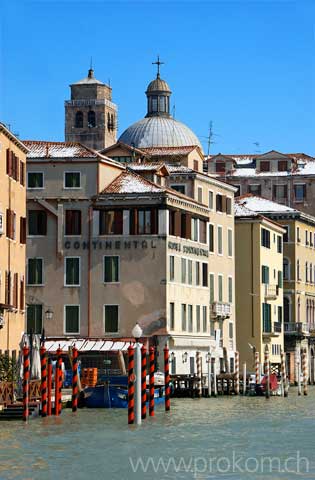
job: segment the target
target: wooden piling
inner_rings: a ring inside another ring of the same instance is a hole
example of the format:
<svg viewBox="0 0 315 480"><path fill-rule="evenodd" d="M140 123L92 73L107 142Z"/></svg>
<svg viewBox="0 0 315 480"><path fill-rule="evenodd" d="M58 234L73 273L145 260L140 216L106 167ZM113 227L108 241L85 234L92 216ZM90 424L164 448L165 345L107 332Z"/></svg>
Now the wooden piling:
<svg viewBox="0 0 315 480"><path fill-rule="evenodd" d="M239 353L237 350L235 353L235 386L234 391L236 395L238 395L240 390L240 381L239 362Z"/></svg>

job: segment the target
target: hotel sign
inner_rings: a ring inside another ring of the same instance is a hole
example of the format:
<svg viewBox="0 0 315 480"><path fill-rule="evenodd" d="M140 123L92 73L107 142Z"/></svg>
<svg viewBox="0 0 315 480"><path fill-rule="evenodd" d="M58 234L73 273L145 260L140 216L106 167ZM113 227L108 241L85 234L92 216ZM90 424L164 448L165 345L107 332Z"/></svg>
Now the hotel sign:
<svg viewBox="0 0 315 480"><path fill-rule="evenodd" d="M194 255L207 257L210 255L209 254L208 250L197 247L187 245L183 245L179 243L170 241L168 243L168 247L170 250L174 250L178 252L181 252L185 254L194 254Z"/></svg>
<svg viewBox="0 0 315 480"><path fill-rule="evenodd" d="M71 249L80 250L89 250L91 244L91 249L96 250L112 250L110 249L118 250L141 249L146 249L150 248L153 249L157 248L155 240L133 240L129 241L121 240L91 240L91 242L87 241L72 240L68 240L64 242L64 249L67 250Z"/></svg>

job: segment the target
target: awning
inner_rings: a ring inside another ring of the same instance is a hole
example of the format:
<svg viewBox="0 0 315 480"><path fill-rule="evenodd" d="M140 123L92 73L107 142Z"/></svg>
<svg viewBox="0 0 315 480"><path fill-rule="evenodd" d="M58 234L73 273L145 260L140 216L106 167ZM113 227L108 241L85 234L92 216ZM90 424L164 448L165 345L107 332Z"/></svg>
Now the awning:
<svg viewBox="0 0 315 480"><path fill-rule="evenodd" d="M133 345L135 344L133 342L123 341L118 341L100 340L80 339L77 338L73 339L65 339L67 340L59 339L49 340L45 341L45 347L47 351L51 353L55 353L59 347L60 347L63 352L68 352L69 348L71 348L75 345L79 352L93 352L126 351L131 343Z"/></svg>

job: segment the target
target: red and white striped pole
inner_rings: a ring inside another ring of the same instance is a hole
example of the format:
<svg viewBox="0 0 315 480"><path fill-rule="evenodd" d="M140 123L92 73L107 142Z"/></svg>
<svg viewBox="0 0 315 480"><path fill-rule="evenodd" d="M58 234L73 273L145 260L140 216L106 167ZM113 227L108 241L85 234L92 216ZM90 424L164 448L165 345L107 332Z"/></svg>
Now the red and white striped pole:
<svg viewBox="0 0 315 480"><path fill-rule="evenodd" d="M60 346L59 346L57 350L57 356L55 372L55 415L58 416L61 414L61 396L62 374L62 359L61 354L62 352Z"/></svg>
<svg viewBox="0 0 315 480"><path fill-rule="evenodd" d="M202 396L202 370L201 357L201 353L202 352L198 351L196 353L196 357L197 375L198 379L197 384L197 394L199 398Z"/></svg>
<svg viewBox="0 0 315 480"><path fill-rule="evenodd" d="M238 395L240 391L240 380L239 363L239 352L237 351L235 351L235 394Z"/></svg>
<svg viewBox="0 0 315 480"><path fill-rule="evenodd" d="M77 411L78 401L78 350L74 345L72 349L72 412L76 412Z"/></svg>
<svg viewBox="0 0 315 480"><path fill-rule="evenodd" d="M30 349L25 344L23 348L23 421L27 421L29 416L29 390L30 368Z"/></svg>
<svg viewBox="0 0 315 480"><path fill-rule="evenodd" d="M170 411L170 384L169 363L169 350L167 346L165 346L164 349L164 365L165 385L165 411Z"/></svg>
<svg viewBox="0 0 315 480"><path fill-rule="evenodd" d="M135 422L135 388L134 359L134 348L131 344L128 348L128 424L134 424Z"/></svg>
<svg viewBox="0 0 315 480"><path fill-rule="evenodd" d="M48 384L47 389L47 394L48 398L47 405L47 416L51 416L52 410L52 363L51 358L48 358L48 371L47 380Z"/></svg>
<svg viewBox="0 0 315 480"><path fill-rule="evenodd" d="M146 389L147 385L146 380L146 372L147 360L146 355L147 351L145 346L143 345L141 349L141 418L144 419L146 418L146 404L147 398Z"/></svg>
<svg viewBox="0 0 315 480"><path fill-rule="evenodd" d="M305 348L302 354L302 365L303 383L303 394L306 396L308 393L308 384L307 365L307 355L306 350Z"/></svg>
<svg viewBox="0 0 315 480"><path fill-rule="evenodd" d="M288 396L287 381L286 369L285 356L285 351L284 353L281 349L281 371L282 389L282 396L286 397Z"/></svg>
<svg viewBox="0 0 315 480"><path fill-rule="evenodd" d="M40 347L41 370L41 413L42 417L46 417L47 415L47 359L46 350L44 344Z"/></svg>
<svg viewBox="0 0 315 480"><path fill-rule="evenodd" d="M155 391L154 386L154 379L155 361L154 357L155 353L154 348L152 345L149 349L149 416L154 416L154 405L155 407L154 395Z"/></svg>
<svg viewBox="0 0 315 480"><path fill-rule="evenodd" d="M264 357L265 363L265 367L266 385L266 398L269 398L270 396L270 367L269 356L269 352L268 345L266 345L265 350L265 359Z"/></svg>
<svg viewBox="0 0 315 480"><path fill-rule="evenodd" d="M256 385L260 384L260 355L258 351L255 351L255 381Z"/></svg>

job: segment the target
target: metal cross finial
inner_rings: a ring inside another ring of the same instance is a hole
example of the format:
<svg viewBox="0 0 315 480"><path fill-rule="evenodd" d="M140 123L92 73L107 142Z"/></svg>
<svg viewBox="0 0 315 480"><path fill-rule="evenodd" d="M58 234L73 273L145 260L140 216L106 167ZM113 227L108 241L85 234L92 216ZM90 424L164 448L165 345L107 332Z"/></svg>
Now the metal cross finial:
<svg viewBox="0 0 315 480"><path fill-rule="evenodd" d="M156 62L152 62L152 64L157 65L157 77L160 77L160 65L164 64L164 62L161 62L160 59L159 55L157 56L157 60Z"/></svg>

